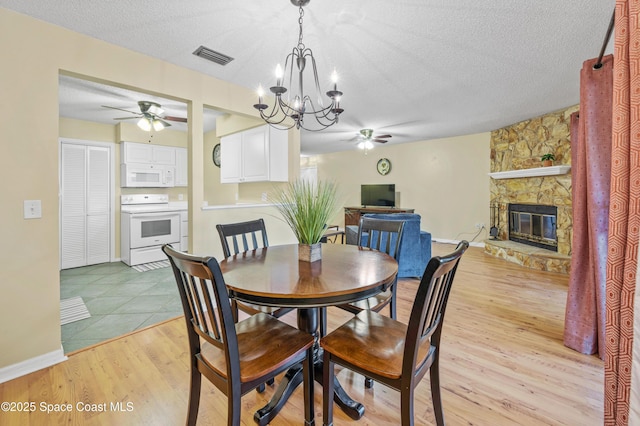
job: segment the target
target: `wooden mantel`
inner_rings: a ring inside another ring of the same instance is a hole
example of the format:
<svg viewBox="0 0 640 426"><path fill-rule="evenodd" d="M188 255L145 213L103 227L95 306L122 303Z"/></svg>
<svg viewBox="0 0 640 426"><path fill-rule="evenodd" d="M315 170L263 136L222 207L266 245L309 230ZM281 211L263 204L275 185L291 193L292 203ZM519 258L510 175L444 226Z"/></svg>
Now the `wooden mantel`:
<svg viewBox="0 0 640 426"><path fill-rule="evenodd" d="M566 174L570 171L571 167L570 165L560 165L554 166L533 168L489 173L489 176L494 179L505 179L527 177L534 177L558 175Z"/></svg>

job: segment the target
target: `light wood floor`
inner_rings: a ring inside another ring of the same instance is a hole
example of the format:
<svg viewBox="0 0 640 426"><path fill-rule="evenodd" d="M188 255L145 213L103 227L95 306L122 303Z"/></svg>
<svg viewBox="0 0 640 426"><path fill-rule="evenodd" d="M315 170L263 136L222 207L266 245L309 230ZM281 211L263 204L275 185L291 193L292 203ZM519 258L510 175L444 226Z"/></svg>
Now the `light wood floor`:
<svg viewBox="0 0 640 426"><path fill-rule="evenodd" d="M597 357L582 355L563 346L562 339L567 282L566 275L534 271L485 255L480 248L471 247L462 259L450 298L444 329L441 362L441 380L445 418L449 425L600 425L603 417L603 364ZM72 354L68 361L0 385L0 401L20 403L35 402L33 413L0 412L0 425L179 425L185 423L188 388L188 354L183 319L179 318ZM366 404L365 416L358 422L351 421L339 408L335 409L335 424L384 425L399 425L399 399L398 394L378 383L371 389L364 390L363 378L346 370L337 370L340 381L353 398ZM226 398L204 380L198 424L207 425L226 424ZM416 425L428 425L434 423L427 375L416 390ZM303 423L302 391L299 387L272 425L298 425ZM243 398L242 424L253 425L253 412L267 401L275 389L269 387L263 395L252 391ZM418 280L402 279L399 288L399 319L406 322ZM350 317L342 311L330 308L329 330ZM316 424L322 424L322 388L316 384L315 397ZM52 409L60 410L64 404L71 404L71 412L43 412L46 404L60 404ZM452 245L434 244L434 255L454 249ZM88 409L107 409L102 412L80 411L83 405ZM286 316L287 321L295 323L295 316ZM119 402L122 411L112 410Z"/></svg>

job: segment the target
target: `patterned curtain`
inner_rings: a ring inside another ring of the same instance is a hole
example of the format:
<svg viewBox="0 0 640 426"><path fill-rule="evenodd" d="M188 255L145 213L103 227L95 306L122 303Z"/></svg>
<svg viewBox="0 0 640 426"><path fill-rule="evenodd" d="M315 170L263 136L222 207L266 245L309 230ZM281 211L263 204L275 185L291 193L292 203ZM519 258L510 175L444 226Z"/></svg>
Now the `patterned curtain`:
<svg viewBox="0 0 640 426"><path fill-rule="evenodd" d="M638 240L640 225L640 29L638 25L640 5L637 1L616 0L615 27L612 162L610 209L610 227L607 271L606 332L605 383L604 425L629 425L629 414L631 383L634 311L633 307L637 274Z"/></svg>
<svg viewBox="0 0 640 426"><path fill-rule="evenodd" d="M594 69L597 59L585 60L580 75L580 111L571 115L572 191L573 232L571 266L565 316L564 345L586 354L598 353L601 359L605 354L605 302L607 245L609 218L610 181L611 167L611 125L613 78L613 57L609 55L602 59L602 67Z"/></svg>

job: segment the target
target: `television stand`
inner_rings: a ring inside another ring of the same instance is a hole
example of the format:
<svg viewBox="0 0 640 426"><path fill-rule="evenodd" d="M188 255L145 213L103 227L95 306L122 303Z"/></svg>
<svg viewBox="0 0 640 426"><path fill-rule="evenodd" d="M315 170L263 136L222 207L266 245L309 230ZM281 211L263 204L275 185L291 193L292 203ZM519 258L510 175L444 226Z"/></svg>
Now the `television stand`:
<svg viewBox="0 0 640 426"><path fill-rule="evenodd" d="M363 207L345 207L345 227L349 225L354 225L358 226L360 221L361 215L368 213L414 213L415 209L410 209L395 207L361 206Z"/></svg>

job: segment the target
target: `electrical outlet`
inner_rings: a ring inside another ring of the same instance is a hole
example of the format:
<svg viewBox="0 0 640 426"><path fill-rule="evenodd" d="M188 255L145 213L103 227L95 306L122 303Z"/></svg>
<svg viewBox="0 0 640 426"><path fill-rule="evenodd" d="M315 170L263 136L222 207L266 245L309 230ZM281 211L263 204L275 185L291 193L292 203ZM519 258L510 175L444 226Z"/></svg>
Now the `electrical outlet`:
<svg viewBox="0 0 640 426"><path fill-rule="evenodd" d="M479 222L475 224L475 228L479 230L484 228L485 227L484 223Z"/></svg>

